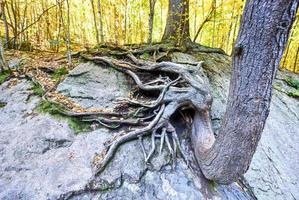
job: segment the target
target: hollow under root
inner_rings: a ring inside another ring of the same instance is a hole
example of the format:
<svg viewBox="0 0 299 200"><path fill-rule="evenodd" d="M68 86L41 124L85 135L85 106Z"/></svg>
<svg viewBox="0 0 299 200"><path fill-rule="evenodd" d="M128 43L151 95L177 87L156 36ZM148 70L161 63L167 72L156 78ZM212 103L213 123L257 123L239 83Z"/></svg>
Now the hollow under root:
<svg viewBox="0 0 299 200"><path fill-rule="evenodd" d="M174 127L170 121L170 116L175 113L178 107L171 105L166 106L163 104L160 108L157 114L153 120L146 126L142 128L131 131L127 133L123 132L119 134L111 140L105 144L105 149L98 155L94 159L93 163L95 171L94 170L95 174L98 174L104 170L107 164L111 161L117 150L119 146L131 140L137 139L139 138L141 148L143 152L144 156L145 163L149 163L156 150L157 150L156 139L159 138L160 140L159 152L161 153L164 146L167 147L172 156L173 167L176 161L177 154L179 151L184 159L185 159L177 133ZM143 142L142 138L151 135L151 148L147 154Z"/></svg>

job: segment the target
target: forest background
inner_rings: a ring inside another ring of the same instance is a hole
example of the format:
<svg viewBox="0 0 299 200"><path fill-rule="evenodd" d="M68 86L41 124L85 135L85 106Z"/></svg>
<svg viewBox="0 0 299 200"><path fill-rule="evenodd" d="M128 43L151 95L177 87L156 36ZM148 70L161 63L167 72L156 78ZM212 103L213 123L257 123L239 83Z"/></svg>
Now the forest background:
<svg viewBox="0 0 299 200"><path fill-rule="evenodd" d="M153 43L161 41L164 30L167 16L168 4L168 0L8 0L4 1L0 1L2 11L4 10L0 26L0 34L5 48L10 48L24 50L28 50L37 49L45 51L62 52L66 51L69 37L71 50L76 51L85 48L90 48L100 44L108 43L113 45L136 44L148 43L149 39L149 32L150 4L154 4L154 11L152 37ZM245 1L243 0L190 0L190 7L189 14L191 39L203 45L220 48L230 55L237 35ZM299 73L299 25L297 17L290 35L288 45L281 63L281 67L297 73Z"/></svg>

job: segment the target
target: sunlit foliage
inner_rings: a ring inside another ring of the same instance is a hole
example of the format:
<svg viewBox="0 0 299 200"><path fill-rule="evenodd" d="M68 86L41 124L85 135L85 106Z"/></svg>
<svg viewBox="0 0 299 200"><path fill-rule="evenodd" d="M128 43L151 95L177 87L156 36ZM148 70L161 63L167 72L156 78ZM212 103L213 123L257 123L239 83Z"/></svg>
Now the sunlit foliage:
<svg viewBox="0 0 299 200"><path fill-rule="evenodd" d="M103 36L103 42L108 43L119 44L146 43L148 38L149 4L149 0L100 0L100 6L98 6L98 0L69 0L70 6L70 26L71 46L73 50L79 47L92 47L96 45L97 41L102 41L99 37ZM6 0L5 6L5 11L8 24L9 36L10 45L27 50L34 48L58 51L63 51L65 48L67 25L67 8L65 0ZM196 38L196 42L209 46L222 48L230 55L232 47L238 33L239 25L243 10L244 0L190 0L190 32L192 41L194 39L199 28L200 28L199 34ZM299 72L299 25L298 20L295 23L284 58L281 63L282 67L292 71ZM153 42L159 42L163 34L166 21L168 5L168 0L157 0L155 7L153 34ZM5 34L5 25L2 19L1 24L1 35L4 40ZM95 15L92 14L94 9ZM99 16L99 8L101 12Z"/></svg>

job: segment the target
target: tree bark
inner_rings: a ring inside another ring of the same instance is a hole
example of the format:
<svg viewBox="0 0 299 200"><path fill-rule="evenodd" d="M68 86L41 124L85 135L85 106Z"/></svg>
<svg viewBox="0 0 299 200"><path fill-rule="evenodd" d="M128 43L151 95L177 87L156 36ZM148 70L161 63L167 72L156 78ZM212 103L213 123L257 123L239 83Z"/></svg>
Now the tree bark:
<svg viewBox="0 0 299 200"><path fill-rule="evenodd" d="M148 43L151 44L152 44L152 40L153 24L154 18L155 6L156 0L149 0L150 6L149 22L149 30Z"/></svg>
<svg viewBox="0 0 299 200"><path fill-rule="evenodd" d="M91 2L92 9L93 13L94 27L95 27L96 39L98 46L100 44L99 33L97 24L96 15L94 3L94 0L90 0Z"/></svg>
<svg viewBox="0 0 299 200"><path fill-rule="evenodd" d="M173 41L177 44L180 45L186 42L192 41L190 40L189 25L189 0L169 0L169 5L166 25L162 39L162 41Z"/></svg>
<svg viewBox="0 0 299 200"><path fill-rule="evenodd" d="M297 64L297 63L299 55L299 47L298 45L295 58L295 62L293 68L293 72L295 72L296 74Z"/></svg>
<svg viewBox="0 0 299 200"><path fill-rule="evenodd" d="M67 51L68 65L70 66L72 65L71 56L71 44L70 29L70 7L69 0L66 0L67 10L67 23L66 38Z"/></svg>
<svg viewBox="0 0 299 200"><path fill-rule="evenodd" d="M6 16L5 9L5 3L7 3L3 0L0 1L1 7L1 13L4 25L5 31L5 42L4 47L7 48L9 47L9 30Z"/></svg>
<svg viewBox="0 0 299 200"><path fill-rule="evenodd" d="M194 151L199 165L205 177L223 184L228 184L236 180L247 171L260 138L268 115L272 93L272 82L274 78L284 51L292 24L293 24L298 6L299 0L278 0L274 1L260 0L247 1L244 11L239 34L234 49L232 65L233 69L228 99L227 107L218 137L216 139L212 131L210 123L208 111L196 112L193 123L192 140Z"/></svg>
<svg viewBox="0 0 299 200"><path fill-rule="evenodd" d="M6 61L4 54L4 50L2 45L2 41L0 39L0 73L1 73L5 70L9 69L9 67Z"/></svg>
<svg viewBox="0 0 299 200"><path fill-rule="evenodd" d="M101 0L98 0L98 13L100 25L99 29L100 33L101 43L105 42L104 41L103 25L102 17L101 6Z"/></svg>

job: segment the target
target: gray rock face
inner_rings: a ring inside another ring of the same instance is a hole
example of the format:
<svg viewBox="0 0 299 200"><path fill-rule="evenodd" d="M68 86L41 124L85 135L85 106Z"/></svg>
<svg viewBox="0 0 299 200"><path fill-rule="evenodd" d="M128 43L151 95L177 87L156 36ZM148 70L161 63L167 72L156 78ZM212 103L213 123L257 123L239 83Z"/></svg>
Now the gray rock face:
<svg viewBox="0 0 299 200"><path fill-rule="evenodd" d="M82 106L86 108L106 108L114 106L113 102L116 98L121 97L126 97L128 94L129 88L127 79L125 75L111 68L108 68L104 66L99 66L92 63L86 63L78 65L74 70L72 70L67 78L61 83L56 90L67 96Z"/></svg>
<svg viewBox="0 0 299 200"><path fill-rule="evenodd" d="M282 199L299 199L299 162L298 158L299 146L299 101L294 98L288 96L284 93L274 89L269 115L260 141L258 147L248 171L245 175L245 177L251 188L255 196L259 199ZM206 63L206 70L209 76L211 85L213 89L214 101L212 107L212 117L216 130L220 126L219 120L224 116L226 99L228 94L229 80L229 68L226 66L230 63L214 54L215 57L211 56ZM295 74L291 74L279 71L277 76L279 80L275 80L275 84L279 83L284 89L289 87L280 79L287 74L298 80L299 76Z"/></svg>
<svg viewBox="0 0 299 200"><path fill-rule="evenodd" d="M169 160L169 155L166 149L159 155L155 155L152 166L145 164L139 141L134 141L124 144L116 154L114 159L100 176L94 177L91 165L92 157L104 148L103 143L118 134L103 128L77 135L70 129L66 121L56 119L51 116L38 113L34 110L41 100L37 97L31 96L30 84L24 80L9 89L7 82L0 86L0 102L5 104L0 109L0 199L91 199L179 199L252 199L251 189L258 199L298 199L298 176L299 164L296 156L299 151L299 119L295 116L298 111L298 101L278 92L274 94L270 115L265 130L249 171L245 177L252 189L239 183L235 183L228 186L211 184L201 177L194 177L183 161L178 159L176 168L172 170ZM70 96L77 102L87 107L110 107L114 98L127 95L130 90L125 76L109 69L102 69L98 66L89 63L79 65L57 89L61 92ZM229 80L228 59L212 54L206 62L205 70L209 77L215 98L212 110L212 117L216 130L225 110L225 101ZM183 54L176 54L173 59L185 61L187 57ZM193 61L204 59L205 54L199 54ZM147 151L150 147L148 138L144 141Z"/></svg>
<svg viewBox="0 0 299 200"><path fill-rule="evenodd" d="M275 91L273 97L270 114L267 121L263 134L256 153L254 157L249 171L245 176L249 183L252 187L256 195L260 199L299 199L299 162L298 158L299 146L299 120L298 116L299 110L299 102L296 100L282 93Z"/></svg>

